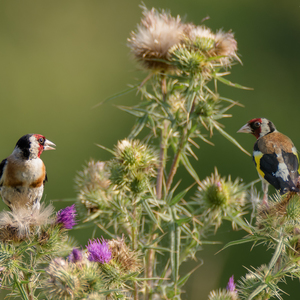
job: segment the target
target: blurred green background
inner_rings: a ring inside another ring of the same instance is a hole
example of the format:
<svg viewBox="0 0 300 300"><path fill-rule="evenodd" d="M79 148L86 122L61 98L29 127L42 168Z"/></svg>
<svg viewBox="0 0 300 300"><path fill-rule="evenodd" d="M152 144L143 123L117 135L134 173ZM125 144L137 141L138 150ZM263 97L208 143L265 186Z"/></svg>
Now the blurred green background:
<svg viewBox="0 0 300 300"><path fill-rule="evenodd" d="M49 181L45 188L46 201L75 197L74 178L76 173L89 158L108 160L110 155L97 147L95 142L112 148L118 140L127 136L134 122L133 118L115 108L115 104L130 105L140 100L132 93L95 108L97 103L135 83L146 76L132 59L127 44L130 31L134 30L141 17L140 0L123 1L75 0L22 0L1 0L0 5L0 67L1 139L0 158L5 158L11 153L17 140L26 133L41 133L57 145L57 151L43 153L42 157L47 167ZM254 137L235 132L250 119L256 117L266 117L273 121L279 130L288 135L300 150L299 124L300 14L300 2L295 0L284 1L196 0L145 0L146 7L169 9L173 16L180 14L185 21L200 24L202 19L209 16L205 25L215 30L222 28L226 31L232 29L238 42L239 53L244 65L234 66L228 79L253 88L252 92L219 85L220 95L242 102L246 108L235 107L231 111L233 118L224 120L226 130L238 140L248 151L252 151ZM251 252L251 244L228 249L216 254L223 244L204 246L204 250L198 254L199 261L203 260L204 264L194 274L186 286L186 299L206 300L210 290L225 287L229 277L233 274L237 280L247 272L243 266L258 266L269 261L271 252L262 247L256 247ZM257 173L250 158L217 133L213 138L215 147L204 144L196 152L200 159L194 164L201 179L210 174L216 165L223 176L231 174L233 179L239 177L249 182L257 178ZM232 232L230 224L224 224L216 236L207 237L210 241L217 240L224 242L244 236L243 232ZM281 287L291 295L283 299L299 299L300 284L295 280ZM85 245L90 232L73 231L80 244ZM59 200L54 202L57 209L71 204ZM187 270L196 266L193 262L186 265Z"/></svg>

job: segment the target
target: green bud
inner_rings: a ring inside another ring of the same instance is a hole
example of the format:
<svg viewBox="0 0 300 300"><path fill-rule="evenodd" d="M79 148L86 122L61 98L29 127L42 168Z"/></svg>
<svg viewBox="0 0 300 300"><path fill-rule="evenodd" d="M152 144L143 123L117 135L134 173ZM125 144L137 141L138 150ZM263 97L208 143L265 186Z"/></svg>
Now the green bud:
<svg viewBox="0 0 300 300"><path fill-rule="evenodd" d="M201 72L203 68L205 65L205 58L201 53L194 50L181 45L175 47L170 50L173 64L180 70L184 71L185 72L190 72L194 73Z"/></svg>
<svg viewBox="0 0 300 300"><path fill-rule="evenodd" d="M144 176L146 175L142 173L138 173L131 182L130 185L130 189L133 193L138 194L140 194L147 190L147 176Z"/></svg>
<svg viewBox="0 0 300 300"><path fill-rule="evenodd" d="M109 177L112 183L112 184L122 186L126 181L126 173L125 169L122 165L121 166L117 160L111 160L110 163L110 177Z"/></svg>
<svg viewBox="0 0 300 300"><path fill-rule="evenodd" d="M213 207L217 207L226 205L228 200L228 196L224 189L221 182L217 182L217 184L213 184L207 187L206 191L204 195L206 198L207 203L211 205Z"/></svg>
<svg viewBox="0 0 300 300"><path fill-rule="evenodd" d="M246 195L246 191L243 185L239 183L239 179L237 179L233 182L229 176L227 180L224 176L222 179L218 173L217 169L215 169L215 173L210 176L206 178L199 184L198 189L195 195L194 200L199 203L200 208L200 212L203 213L202 221L207 223L214 224L216 229L220 226L223 218L228 216L228 214L233 215L240 216L244 214L243 209L245 202ZM234 220L232 220L232 225L235 229L236 225Z"/></svg>
<svg viewBox="0 0 300 300"><path fill-rule="evenodd" d="M200 51L204 51L206 52L214 48L215 44L215 40L211 38L205 37L195 37L197 38L193 41L192 45Z"/></svg>
<svg viewBox="0 0 300 300"><path fill-rule="evenodd" d="M294 195L296 196L292 197L286 207L286 217L290 220L294 220L299 222L300 218L300 200L298 195Z"/></svg>

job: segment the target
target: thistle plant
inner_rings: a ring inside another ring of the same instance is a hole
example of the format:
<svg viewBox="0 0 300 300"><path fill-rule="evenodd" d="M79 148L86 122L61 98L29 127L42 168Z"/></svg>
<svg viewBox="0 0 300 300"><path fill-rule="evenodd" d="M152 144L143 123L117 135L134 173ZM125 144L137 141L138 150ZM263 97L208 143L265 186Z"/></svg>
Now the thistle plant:
<svg viewBox="0 0 300 300"><path fill-rule="evenodd" d="M232 180L230 176L222 178L215 167L215 173L201 181L191 163L191 157L198 159L195 149L199 147L197 142L211 144L210 138L216 130L246 153L239 143L224 130L220 120L231 116L226 112L232 107L239 104L235 101L220 96L217 91L217 82L240 88L245 88L226 79L232 66L241 62L237 54L237 43L232 32L213 31L207 27L182 22L180 16L174 17L169 13L143 7L143 17L136 30L131 32L128 43L133 56L148 73L139 85L131 88L140 94L142 99L138 104L132 107L119 106L120 109L135 116L136 122L128 137L118 142L114 149L109 149L102 145L97 146L111 153L111 160L103 162L91 160L77 176L78 206L85 222L90 222L111 238L117 240L121 235L128 238L132 250L141 257L142 267L132 271L140 271L139 280L131 284L133 299L179 299L184 291L183 287L193 270L180 277L180 268L186 260L195 258L207 234L218 229L224 219L231 221L234 229L242 227L249 232L249 225L244 221L247 193L246 186L238 179ZM174 179L181 163L191 176L191 185L184 187ZM138 139L140 133L146 133L144 140Z"/></svg>
<svg viewBox="0 0 300 300"><path fill-rule="evenodd" d="M40 293L43 287L41 282L44 272L42 268L50 259L68 252L73 247L74 241L67 236L67 231L54 213L54 207L50 205L46 207L42 206L40 210L31 211L25 208L9 212L5 211L1 212L0 217L1 222L0 229L0 256L2 288L10 290L10 296L18 296L24 299L35 299L35 294ZM68 207L64 210L68 211Z"/></svg>
<svg viewBox="0 0 300 300"><path fill-rule="evenodd" d="M46 207L42 205L41 209L32 211L25 208L10 212L4 211L0 213L0 254L1 288L11 291L8 296L24 299L105 299L114 299L122 297L126 299L130 295L126 283L132 281L136 276L140 267L139 260L135 253L130 250L123 239L107 241L103 239L90 240L85 250L78 249L74 240L68 237L68 232L77 222L76 218L77 214L74 204L55 213L52 204ZM130 262L133 266L125 269L126 262Z"/></svg>
<svg viewBox="0 0 300 300"><path fill-rule="evenodd" d="M240 103L218 94L218 84L225 84L235 88L248 89L227 79L232 67L241 61L237 52L237 42L232 31L219 30L214 32L206 26L182 22L180 16L174 17L166 11L150 10L143 6L143 16L140 23L128 39L128 45L135 60L148 74L137 86L130 87L142 97L139 103L131 107L119 106L122 110L136 117L136 121L128 137L118 141L113 149L98 145L101 149L110 152L111 158L107 161L90 160L75 177L77 196L76 203L55 213L52 206L42 206L40 210L32 212L26 211L0 212L0 267L2 288L10 290L10 295L28 299L172 299L179 299L183 297L185 283L201 263L185 274L181 273L183 263L197 257L208 235L216 232L224 220L230 221L233 229L244 229L247 235L241 240L229 242L224 248L244 243L263 244L274 251L271 261L256 268L248 268L245 276L235 281L232 275L226 288L210 292L208 300L269 299L274 298L283 299L280 285L287 277L300 278L299 258L300 240L300 197L295 193L273 196L268 205L263 204L252 183L246 185L238 178L232 179L230 175L221 176L215 166L214 172L201 180L193 166L193 159L204 159L196 153L200 143L212 147L211 138L216 131L244 152L249 154L236 140L225 131L222 120L231 116L227 111ZM68 237L68 231L83 226L94 226L93 236L88 238L85 247L78 245ZM190 184L183 186L178 169L180 164L190 176ZM251 215L247 214L252 207Z"/></svg>
<svg viewBox="0 0 300 300"><path fill-rule="evenodd" d="M263 244L273 251L273 255L269 263L252 269L247 269L248 273L239 281L237 287L239 291L240 299L271 299L269 298L283 299L284 292L279 285L287 280L285 278L299 278L300 274L299 263L299 232L300 212L299 208L300 200L299 195L292 192L282 196L275 194L270 200L269 206L260 205L258 209L256 224L252 227L252 236L247 236L242 240L233 242L228 244L238 244L246 242L250 242Z"/></svg>

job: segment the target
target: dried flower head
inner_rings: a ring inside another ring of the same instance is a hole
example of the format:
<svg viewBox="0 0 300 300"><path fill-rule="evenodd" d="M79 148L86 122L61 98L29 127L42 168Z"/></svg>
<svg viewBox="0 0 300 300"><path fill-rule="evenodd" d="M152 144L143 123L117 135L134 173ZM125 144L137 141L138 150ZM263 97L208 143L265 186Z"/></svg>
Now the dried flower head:
<svg viewBox="0 0 300 300"><path fill-rule="evenodd" d="M286 236L294 237L299 230L300 226L300 198L298 194L292 193L288 193L284 195L280 195L278 191L277 193L272 196L268 202L268 206L264 205L265 204L258 205L257 211L256 224L257 227L269 236L274 236L274 238L277 236L279 231L283 231Z"/></svg>
<svg viewBox="0 0 300 300"><path fill-rule="evenodd" d="M103 263L101 264L107 263L111 260L112 256L111 252L107 243L105 239L102 237L101 241L99 238L93 240L89 240L88 244L86 247L88 251L88 259L91 261L98 262Z"/></svg>
<svg viewBox="0 0 300 300"><path fill-rule="evenodd" d="M220 30L216 33L215 38L215 45L212 52L215 56L223 56L225 57L220 60L222 65L223 64L225 65L229 64L234 59L240 62L241 62L236 52L237 52L237 42L234 37L234 35L231 31L227 32L222 32L224 31Z"/></svg>
<svg viewBox="0 0 300 300"><path fill-rule="evenodd" d="M107 170L105 162L90 160L83 170L79 172L75 179L77 189L79 192L78 196L78 200L88 209L89 213L99 209L105 208L109 206L110 200L110 182L109 178L110 174Z"/></svg>
<svg viewBox="0 0 300 300"><path fill-rule="evenodd" d="M92 190L100 188L105 190L109 187L110 183L109 178L108 180L109 175L108 170L107 172L105 162L97 161L93 161L95 160L91 159L84 168L83 171L78 172L78 173L75 179L77 189L80 190L84 188L88 188L88 189Z"/></svg>
<svg viewBox="0 0 300 300"><path fill-rule="evenodd" d="M190 26L189 30L187 30L187 36L188 38L186 42L189 46L199 51L206 56L211 57L216 57L216 62L218 62L223 66L230 66L230 63L234 60L241 62L237 54L237 42L234 38L232 31L226 32L220 30L214 33L208 28L204 26L200 26L194 27Z"/></svg>
<svg viewBox="0 0 300 300"><path fill-rule="evenodd" d="M137 253L133 251L131 251L124 241L124 237L120 238L116 239L118 240L113 239L108 241L108 246L111 252L112 258L119 266L123 271L128 272L138 272L141 268L141 262L139 258Z"/></svg>
<svg viewBox="0 0 300 300"><path fill-rule="evenodd" d="M155 9L148 10L146 7L143 7L143 12L144 18L142 19L140 24L135 32L131 32L131 37L128 39L129 45L136 59L141 62L146 68L153 69L161 69L166 70L170 69L170 65L166 62L163 61L169 61L169 49L175 45L181 43L184 39L184 32L185 28L179 16L175 18L163 11L160 13Z"/></svg>
<svg viewBox="0 0 300 300"><path fill-rule="evenodd" d="M48 274L48 279L45 283L45 287L47 291L47 296L51 299L75 299L78 295L80 293L81 287L80 273L76 272L76 265L69 262L61 258L56 258L50 262L49 266L46 270L47 276Z"/></svg>
<svg viewBox="0 0 300 300"><path fill-rule="evenodd" d="M22 208L16 209L10 212L4 211L0 213L0 241L21 241L30 237L39 232L41 226L53 223L52 217L51 217L54 211L54 206L50 205L46 207L42 204L40 210L35 210L31 211L26 208Z"/></svg>
<svg viewBox="0 0 300 300"><path fill-rule="evenodd" d="M72 205L58 211L57 216L56 224L61 224L63 228L67 229L71 229L77 224L75 219L77 215L76 213L75 204Z"/></svg>
<svg viewBox="0 0 300 300"><path fill-rule="evenodd" d="M227 180L224 176L222 179L215 167L215 172L201 182L198 187L198 191L196 192L194 200L198 202L204 213L203 218L208 221L214 224L217 229L220 225L223 217L225 217L230 212L241 215L243 214L243 207L245 204L246 195L246 191L238 178L232 183L230 175ZM231 223L235 228L236 224Z"/></svg>

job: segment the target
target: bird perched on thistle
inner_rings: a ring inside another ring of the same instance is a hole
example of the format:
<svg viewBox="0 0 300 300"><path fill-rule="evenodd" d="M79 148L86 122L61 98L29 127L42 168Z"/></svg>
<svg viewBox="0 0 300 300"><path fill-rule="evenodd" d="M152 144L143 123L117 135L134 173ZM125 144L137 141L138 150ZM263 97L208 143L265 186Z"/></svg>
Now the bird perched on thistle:
<svg viewBox="0 0 300 300"><path fill-rule="evenodd" d="M253 160L256 166L259 175L262 179L262 183L264 195L264 202L267 202L268 185L270 184L274 186L276 190L279 190L281 195L290 191L293 192L299 192L298 186L299 168L299 160L296 148L290 138L277 131L273 123L265 118L257 118L251 120L237 131L243 133L251 133L258 139L254 145L253 156Z"/></svg>
<svg viewBox="0 0 300 300"><path fill-rule="evenodd" d="M40 156L44 150L52 150L55 144L48 140L44 136L37 134L28 134L21 137L18 141L11 155L2 161L0 165L0 194L5 204L12 210L26 207L29 209L40 209L40 202L44 189L44 185L47 180L46 170L43 162L40 158Z"/></svg>

